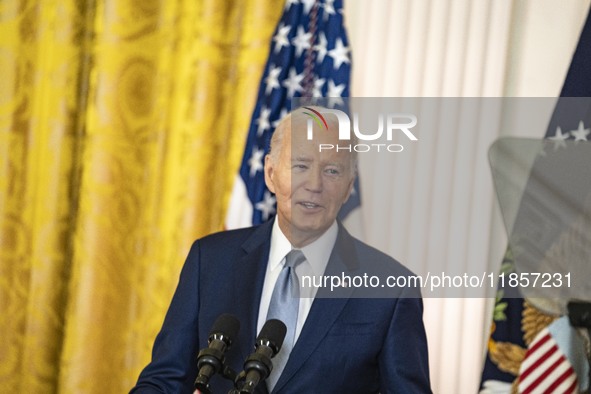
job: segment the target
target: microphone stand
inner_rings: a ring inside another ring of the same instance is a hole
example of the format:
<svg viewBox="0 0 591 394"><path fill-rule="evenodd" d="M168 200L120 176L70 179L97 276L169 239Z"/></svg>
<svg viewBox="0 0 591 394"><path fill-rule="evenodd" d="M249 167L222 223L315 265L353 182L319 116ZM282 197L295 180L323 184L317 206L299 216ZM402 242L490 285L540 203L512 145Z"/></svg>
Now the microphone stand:
<svg viewBox="0 0 591 394"><path fill-rule="evenodd" d="M245 371L242 371L235 377L234 382L234 388L229 391L228 394L240 394L243 388L246 377L246 375Z"/></svg>
<svg viewBox="0 0 591 394"><path fill-rule="evenodd" d="M237 374L227 363L223 362L221 366L220 374L225 378L233 382L237 379ZM195 383L196 388L203 394L213 394L210 387L209 382L205 382L201 381L199 375ZM203 355L203 354L207 355L211 353L210 349L206 349L199 354Z"/></svg>
<svg viewBox="0 0 591 394"><path fill-rule="evenodd" d="M568 314L570 323L573 327L582 328L586 328L590 342L591 340L591 302L570 301L567 306L568 310ZM588 388L588 392L591 392L591 354L585 351L589 364L588 382L589 386Z"/></svg>

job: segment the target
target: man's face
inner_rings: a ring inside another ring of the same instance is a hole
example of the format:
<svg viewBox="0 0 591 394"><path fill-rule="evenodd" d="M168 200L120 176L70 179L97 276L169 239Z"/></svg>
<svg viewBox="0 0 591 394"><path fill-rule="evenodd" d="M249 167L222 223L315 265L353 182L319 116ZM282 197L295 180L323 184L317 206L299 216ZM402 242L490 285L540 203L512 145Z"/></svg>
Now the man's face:
<svg viewBox="0 0 591 394"><path fill-rule="evenodd" d="M338 144L337 125L329 125L329 130L321 129L314 124L314 140L308 141L306 137L306 120L292 120L291 124L287 124L280 151L275 163L268 155L265 160L265 180L268 188L276 195L277 205L277 213L280 227L293 245L301 247L312 242L322 235L333 223L340 209L352 191L354 175L350 153L346 151L324 150L319 153L319 144ZM291 126L295 129L292 134Z"/></svg>

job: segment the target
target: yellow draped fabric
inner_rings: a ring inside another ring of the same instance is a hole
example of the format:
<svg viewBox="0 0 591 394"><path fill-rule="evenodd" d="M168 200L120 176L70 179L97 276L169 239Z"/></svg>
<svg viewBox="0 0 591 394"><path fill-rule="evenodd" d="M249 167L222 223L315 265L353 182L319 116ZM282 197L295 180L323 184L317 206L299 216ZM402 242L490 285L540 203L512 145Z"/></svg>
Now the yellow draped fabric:
<svg viewBox="0 0 591 394"><path fill-rule="evenodd" d="M245 137L271 35L284 5L276 0L0 0L0 338L0 393L111 393L128 391L150 357L151 346L175 287L181 267L193 239L221 228L232 182L240 161Z"/></svg>

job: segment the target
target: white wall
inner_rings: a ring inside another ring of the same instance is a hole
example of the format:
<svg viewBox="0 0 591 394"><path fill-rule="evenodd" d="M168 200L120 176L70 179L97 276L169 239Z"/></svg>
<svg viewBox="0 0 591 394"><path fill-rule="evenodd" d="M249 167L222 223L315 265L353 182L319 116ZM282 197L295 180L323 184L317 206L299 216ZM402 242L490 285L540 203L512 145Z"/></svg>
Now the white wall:
<svg viewBox="0 0 591 394"><path fill-rule="evenodd" d="M447 97L558 96L589 5L589 0L346 0L345 13L353 55L353 76L352 97ZM390 186L391 195L398 195L388 216L370 203L372 190L387 179L376 175L376 167L370 156L361 156L360 171L364 196L362 214L367 240L404 261L422 259L427 265L442 257L460 264L480 264L492 271L497 271L506 245L506 237L496 202L486 155L490 143L500 135L515 135L541 137L533 126L526 135L523 128L506 118L495 134L466 137L456 135L456 148L441 146L429 155L416 155L408 159L405 170L396 170L395 183ZM435 393L473 393L477 391L491 316L491 299L425 299L425 321L429 342L432 386ZM409 231L413 237L421 235L429 252L418 254L396 240ZM439 179L437 194L424 192L430 188L417 188L416 178L424 181L427 176L433 185ZM434 225L450 229L447 241L443 242L432 233ZM462 178L454 177L459 166L472 168ZM428 215L421 211L419 202L431 207ZM540 119L539 131L545 129L545 119ZM372 234L373 229L379 229L381 234ZM403 171L411 176L399 176Z"/></svg>

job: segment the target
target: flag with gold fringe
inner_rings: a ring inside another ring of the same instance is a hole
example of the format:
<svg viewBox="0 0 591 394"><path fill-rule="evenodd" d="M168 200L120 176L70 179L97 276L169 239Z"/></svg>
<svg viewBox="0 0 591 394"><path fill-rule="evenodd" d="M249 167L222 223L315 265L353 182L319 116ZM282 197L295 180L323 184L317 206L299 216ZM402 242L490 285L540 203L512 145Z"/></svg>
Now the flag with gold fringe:
<svg viewBox="0 0 591 394"><path fill-rule="evenodd" d="M336 99L349 96L351 61L349 44L343 20L343 0L287 0L283 14L277 26L270 45L269 55L260 84L258 95L247 138L243 157L240 168L235 180L225 224L227 229L244 227L265 222L275 214L275 198L266 187L263 174L264 158L268 152L272 133L279 122L291 109L291 100L295 97L332 97ZM359 193L353 193L341 211L341 218L360 204Z"/></svg>

